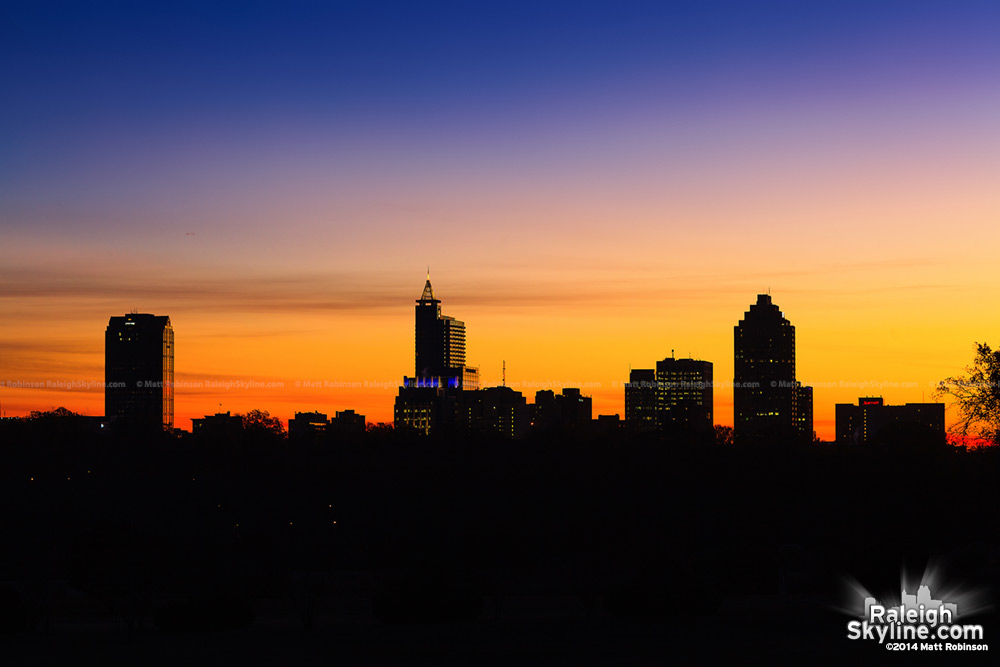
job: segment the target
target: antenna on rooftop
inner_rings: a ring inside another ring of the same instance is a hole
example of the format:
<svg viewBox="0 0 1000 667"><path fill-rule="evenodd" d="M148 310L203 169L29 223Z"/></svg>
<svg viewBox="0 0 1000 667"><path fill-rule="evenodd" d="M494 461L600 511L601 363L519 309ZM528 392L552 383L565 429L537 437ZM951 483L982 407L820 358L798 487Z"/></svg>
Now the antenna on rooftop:
<svg viewBox="0 0 1000 667"><path fill-rule="evenodd" d="M502 365L502 386L504 387L506 386L505 379L505 360L503 360Z"/></svg>

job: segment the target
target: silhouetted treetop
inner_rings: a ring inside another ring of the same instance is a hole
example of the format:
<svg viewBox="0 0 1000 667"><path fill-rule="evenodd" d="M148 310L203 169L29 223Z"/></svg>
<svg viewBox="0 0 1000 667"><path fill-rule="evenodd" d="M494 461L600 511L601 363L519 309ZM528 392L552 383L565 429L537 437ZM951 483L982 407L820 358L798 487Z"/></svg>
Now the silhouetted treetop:
<svg viewBox="0 0 1000 667"><path fill-rule="evenodd" d="M950 431L966 438L971 437L984 439L996 443L1000 443L1000 350L993 351L986 343L976 343L976 354L972 364L965 369L966 375L950 377L940 382L935 394L939 397L951 396L959 410L959 418Z"/></svg>
<svg viewBox="0 0 1000 667"><path fill-rule="evenodd" d="M237 416L241 417L244 429L248 431L254 431L272 434L276 436L283 436L285 433L285 429L279 418L270 416L269 412L265 410L253 409L244 414L237 413Z"/></svg>
<svg viewBox="0 0 1000 667"><path fill-rule="evenodd" d="M56 418L65 417L77 417L81 415L61 406L49 411L40 411L36 410L30 412L30 418L33 419Z"/></svg>

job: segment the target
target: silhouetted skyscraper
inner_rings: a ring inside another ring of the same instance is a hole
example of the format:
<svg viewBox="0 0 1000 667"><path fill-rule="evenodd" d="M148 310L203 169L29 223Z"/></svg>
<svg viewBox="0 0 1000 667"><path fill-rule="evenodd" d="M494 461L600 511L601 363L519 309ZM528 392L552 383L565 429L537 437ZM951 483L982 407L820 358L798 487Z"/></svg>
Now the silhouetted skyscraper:
<svg viewBox="0 0 1000 667"><path fill-rule="evenodd" d="M656 363L656 418L658 427L662 432L678 431L701 432L711 431L714 426L713 364L707 361L688 359L677 359L670 357Z"/></svg>
<svg viewBox="0 0 1000 667"><path fill-rule="evenodd" d="M365 415L359 414L352 409L337 411L334 416L330 421L329 431L334 437L342 439L347 438L358 438L364 435L366 431L366 420Z"/></svg>
<svg viewBox="0 0 1000 667"><path fill-rule="evenodd" d="M203 436L219 442L234 441L240 437L243 431L243 421L241 415L232 415L227 411L223 413L217 413L213 415L207 415L201 418L192 418L192 433L196 436Z"/></svg>
<svg viewBox="0 0 1000 667"><path fill-rule="evenodd" d="M430 386L416 386L416 378L404 378L405 385L400 387L394 403L394 425L397 429L418 431L425 434L451 432L457 427L457 394L463 393L461 390Z"/></svg>
<svg viewBox="0 0 1000 667"><path fill-rule="evenodd" d="M707 361L688 359L677 359L670 357L656 363L656 369L633 369L625 389L626 426L632 431L657 431L672 436L708 432L714 428L714 413L713 364Z"/></svg>
<svg viewBox="0 0 1000 667"><path fill-rule="evenodd" d="M738 442L775 442L812 439L811 388L803 386L795 380L795 329L771 300L769 295L761 294L734 329L735 367L734 390L734 439Z"/></svg>
<svg viewBox="0 0 1000 667"><path fill-rule="evenodd" d="M319 435L326 432L330 424L327 414L316 411L314 412L295 412L293 418L288 420L288 436L290 440L309 438L318 438Z"/></svg>
<svg viewBox="0 0 1000 667"><path fill-rule="evenodd" d="M421 297L416 301L415 316L415 386L435 386L474 389L478 388L478 369L466 367L466 338L464 322L441 314L440 300L436 299L428 276Z"/></svg>
<svg viewBox="0 0 1000 667"><path fill-rule="evenodd" d="M551 390L542 390L536 391L534 404L532 408L532 425L537 432L558 432L581 431L590 427L592 419L592 397L582 395L579 388L563 388L560 394L556 394Z"/></svg>
<svg viewBox="0 0 1000 667"><path fill-rule="evenodd" d="M134 313L123 316L110 318L105 337L105 411L107 417L140 425L155 426L167 430L173 429L174 405L174 337L169 317Z"/></svg>
<svg viewBox="0 0 1000 667"><path fill-rule="evenodd" d="M799 438L805 441L812 441L814 433L813 428L813 388L810 386L805 386L797 381L795 411L796 427Z"/></svg>
<svg viewBox="0 0 1000 667"><path fill-rule="evenodd" d="M397 428L411 429L425 433L442 432L455 429L463 420L458 419L458 404L468 404L457 399L466 390L477 390L479 383L478 369L465 366L465 324L455 318L442 315L439 299L435 298L428 275L421 297L415 301L415 377L405 377L394 404L394 423Z"/></svg>
<svg viewBox="0 0 1000 667"><path fill-rule="evenodd" d="M625 387L625 416L626 428L634 432L644 432L653 431L657 428L656 419L656 373L654 369L631 369L628 383Z"/></svg>
<svg viewBox="0 0 1000 667"><path fill-rule="evenodd" d="M884 404L882 397L861 397L856 404L835 404L836 430L836 441L842 444L868 444L892 437L891 427L902 425L915 425L923 429L928 436L936 436L942 444L946 442L945 417L945 405L941 403L911 403L893 406Z"/></svg>
<svg viewBox="0 0 1000 667"><path fill-rule="evenodd" d="M508 387L501 386L481 389L474 391L453 392L456 399L455 408L455 432L467 435L480 434L500 434L508 438L516 439L526 435L530 427L531 419L530 407L522 394Z"/></svg>

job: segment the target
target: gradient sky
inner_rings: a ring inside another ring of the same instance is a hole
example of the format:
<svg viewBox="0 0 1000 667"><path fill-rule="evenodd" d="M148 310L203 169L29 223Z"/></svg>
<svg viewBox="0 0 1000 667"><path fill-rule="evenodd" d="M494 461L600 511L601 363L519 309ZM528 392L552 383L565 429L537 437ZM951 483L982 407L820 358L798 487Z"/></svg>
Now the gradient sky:
<svg viewBox="0 0 1000 667"><path fill-rule="evenodd" d="M103 414L103 364L103 335L109 317L135 310L171 316L176 338L176 426L217 410L265 409L285 420L296 411L357 409L373 421L391 420L396 386L413 368L413 307L428 267L444 312L467 322L469 360L490 384L498 384L505 359L508 383L529 395L546 386L580 386L594 398L594 414L621 413L629 367L648 367L674 353L714 361L717 383L733 380L733 328L759 292L768 290L797 330L797 376L815 387L815 430L832 439L834 404L880 394L891 404L930 399L934 384L972 362L975 341L1000 344L1000 31L1000 3L910 2L338 2L2 3L0 24L0 407L8 416L61 406L90 414ZM732 391L716 389L716 422L732 424Z"/></svg>

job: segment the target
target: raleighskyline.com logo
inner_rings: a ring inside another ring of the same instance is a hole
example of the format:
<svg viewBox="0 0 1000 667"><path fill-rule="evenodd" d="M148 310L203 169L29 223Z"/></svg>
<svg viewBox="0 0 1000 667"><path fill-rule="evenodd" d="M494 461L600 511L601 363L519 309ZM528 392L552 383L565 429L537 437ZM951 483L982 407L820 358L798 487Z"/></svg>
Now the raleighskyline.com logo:
<svg viewBox="0 0 1000 667"><path fill-rule="evenodd" d="M848 640L872 640L884 645L887 650L912 651L988 651L988 645L984 643L983 626L976 624L956 624L959 615L957 604L933 599L928 586L921 584L916 595L907 594L906 589L902 590L901 604L897 607L887 607L872 597L865 598L865 610L860 620L853 620L847 623Z"/></svg>

